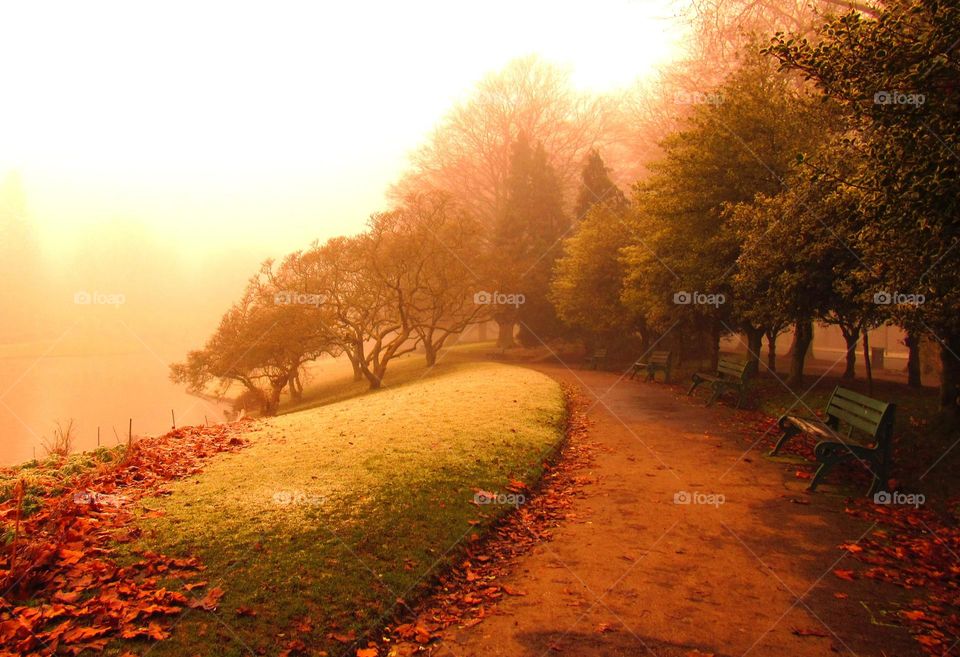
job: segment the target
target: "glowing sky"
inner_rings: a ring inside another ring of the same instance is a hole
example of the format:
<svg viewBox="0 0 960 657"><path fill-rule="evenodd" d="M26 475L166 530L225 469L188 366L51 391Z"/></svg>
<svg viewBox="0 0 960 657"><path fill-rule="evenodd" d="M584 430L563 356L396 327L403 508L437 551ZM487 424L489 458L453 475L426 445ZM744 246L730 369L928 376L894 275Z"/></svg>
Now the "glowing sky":
<svg viewBox="0 0 960 657"><path fill-rule="evenodd" d="M489 1L477 4L453 1L360 3L216 2L52 2L15 0L0 6L0 174L14 168L22 173L29 208L48 249L58 250L105 221L131 221L190 248L235 242L255 243L271 250L305 246L311 239L358 230L368 213L383 206L383 192L405 167L408 155L456 100L464 97L479 78L530 52L570 67L576 86L604 92L628 85L673 56L681 35L669 0L552 2Z"/></svg>

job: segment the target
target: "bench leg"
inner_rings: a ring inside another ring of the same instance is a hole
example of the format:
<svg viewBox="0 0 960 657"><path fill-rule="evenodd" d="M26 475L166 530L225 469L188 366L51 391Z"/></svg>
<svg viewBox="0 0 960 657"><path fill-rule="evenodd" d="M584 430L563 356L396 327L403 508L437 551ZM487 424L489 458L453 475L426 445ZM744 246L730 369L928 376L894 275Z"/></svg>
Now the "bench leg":
<svg viewBox="0 0 960 657"><path fill-rule="evenodd" d="M848 461L852 458L859 458L851 449L847 444L827 441L822 441L816 445L814 452L816 459L821 464L816 473L808 488L812 493L824 479L831 470L839 463Z"/></svg>
<svg viewBox="0 0 960 657"><path fill-rule="evenodd" d="M692 384L688 390L687 396L691 396L695 390L695 389L704 381L695 374L694 374L692 378Z"/></svg>
<svg viewBox="0 0 960 657"><path fill-rule="evenodd" d="M713 385L713 392L711 396L708 400L706 404L707 407L711 406L721 395L723 390L722 386L718 385Z"/></svg>
<svg viewBox="0 0 960 657"><path fill-rule="evenodd" d="M878 460L867 460L872 476L872 480L871 485L867 493L868 497L872 497L878 492L882 490L887 490L889 480L886 465Z"/></svg>
<svg viewBox="0 0 960 657"><path fill-rule="evenodd" d="M745 387L741 386L739 391L738 398L736 406L738 409L742 408L743 400L744 402L745 392L746 392Z"/></svg>
<svg viewBox="0 0 960 657"><path fill-rule="evenodd" d="M817 468L817 474L813 475L813 480L807 488L811 493L815 491L820 484L837 463L834 461L827 461L821 463L819 468Z"/></svg>
<svg viewBox="0 0 960 657"><path fill-rule="evenodd" d="M783 427L781 424L783 432L782 436L780 437L775 446L769 453L770 456L777 456L781 448L794 436L798 435L801 432L796 427L792 426Z"/></svg>
<svg viewBox="0 0 960 657"><path fill-rule="evenodd" d="M808 488L809 492L814 492L820 483L839 461L839 459L831 459L822 462Z"/></svg>
<svg viewBox="0 0 960 657"><path fill-rule="evenodd" d="M651 382L655 381L655 374L656 370L650 367L647 368L647 373L646 380L647 382Z"/></svg>

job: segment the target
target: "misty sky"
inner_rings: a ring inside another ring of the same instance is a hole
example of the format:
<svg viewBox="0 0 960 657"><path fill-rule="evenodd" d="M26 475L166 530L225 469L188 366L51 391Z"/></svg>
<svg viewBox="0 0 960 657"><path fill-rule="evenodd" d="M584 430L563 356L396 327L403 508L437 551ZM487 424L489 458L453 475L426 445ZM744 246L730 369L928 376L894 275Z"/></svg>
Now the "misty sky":
<svg viewBox="0 0 960 657"><path fill-rule="evenodd" d="M405 168L408 155L450 107L484 75L530 52L570 67L576 86L601 92L623 88L673 56L680 33L670 0L518 3L500 0L486 3L412 2L373 5L368 3L272 3L255 8L240 3L6 2L0 12L0 63L5 101L0 109L0 176L14 168L21 173L29 214L38 229L45 253L67 252L99 226L129 223L188 254L239 244L256 245L266 256L305 246L313 239L357 231L369 213L384 207L383 193Z"/></svg>

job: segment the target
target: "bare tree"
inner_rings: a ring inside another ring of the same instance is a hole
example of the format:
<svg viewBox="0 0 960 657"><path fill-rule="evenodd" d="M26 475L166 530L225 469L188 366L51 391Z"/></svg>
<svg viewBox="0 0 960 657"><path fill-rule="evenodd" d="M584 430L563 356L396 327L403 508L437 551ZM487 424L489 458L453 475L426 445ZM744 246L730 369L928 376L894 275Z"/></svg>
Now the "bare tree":
<svg viewBox="0 0 960 657"><path fill-rule="evenodd" d="M610 113L607 99L575 93L570 86L568 73L535 57L526 57L512 62L504 70L481 81L469 99L452 110L434 132L428 142L413 155L412 168L393 189L393 197L402 199L426 190L442 190L462 204L489 226L502 209L506 181L510 168L511 146L521 132L543 144L571 205L574 196L581 163L588 150L603 141Z"/></svg>
<svg viewBox="0 0 960 657"><path fill-rule="evenodd" d="M422 265L413 286L413 309L414 329L423 347L428 366L435 365L440 350L449 338L460 333L473 322L486 317L481 313L489 307L477 304L475 298L480 286L478 248L482 243L480 224L448 195L441 193L427 193L406 198L402 211L410 219L403 224L412 233L404 238L418 255Z"/></svg>

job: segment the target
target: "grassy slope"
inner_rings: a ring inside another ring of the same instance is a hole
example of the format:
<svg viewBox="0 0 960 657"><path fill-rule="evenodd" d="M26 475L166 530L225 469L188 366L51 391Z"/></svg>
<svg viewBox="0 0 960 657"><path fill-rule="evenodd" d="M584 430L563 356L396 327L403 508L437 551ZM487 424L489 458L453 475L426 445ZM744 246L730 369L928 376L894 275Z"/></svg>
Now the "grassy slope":
<svg viewBox="0 0 960 657"><path fill-rule="evenodd" d="M455 549L506 509L472 504L475 489L502 491L510 479L537 480L543 459L562 439L563 398L556 382L529 370L491 363L442 364L425 377L410 363L404 367L406 383L379 392L271 419L262 431L250 434L254 444L239 453L219 456L199 475L173 484L173 494L154 502L166 515L142 521L147 530L141 546L169 553L196 553L209 567L210 587L222 580L226 592L217 620L202 612L190 612L180 623L170 640L161 642L151 650L152 655L243 654L261 647L273 655L292 637L324 644L333 652L344 647L323 637L329 631L364 633L392 610L396 597L412 599L426 578L458 553ZM291 626L307 615L314 621L313 633L291 631ZM252 607L256 617L237 617L237 607Z"/></svg>

